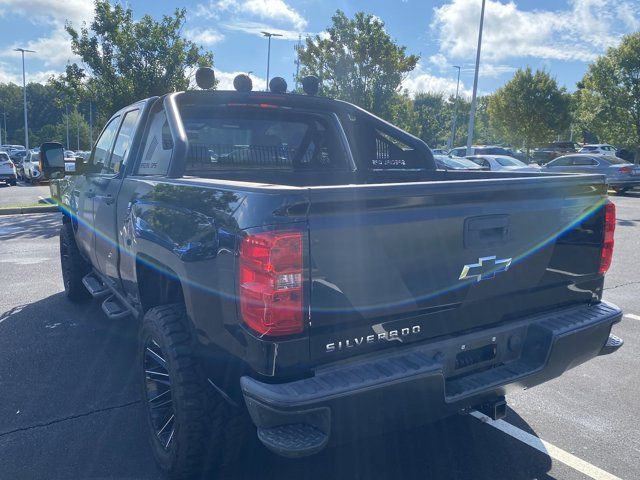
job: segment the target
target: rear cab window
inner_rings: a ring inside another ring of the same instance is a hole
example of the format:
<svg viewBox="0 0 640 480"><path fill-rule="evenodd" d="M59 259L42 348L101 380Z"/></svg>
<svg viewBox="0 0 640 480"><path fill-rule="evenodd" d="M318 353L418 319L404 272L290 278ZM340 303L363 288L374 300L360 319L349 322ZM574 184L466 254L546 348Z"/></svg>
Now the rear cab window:
<svg viewBox="0 0 640 480"><path fill-rule="evenodd" d="M204 105L187 104L179 106L181 119L188 139L189 147L184 170L185 175L205 175L215 172L236 171L253 172L278 171L283 172L348 170L347 156L331 116L320 113L273 107Z"/></svg>

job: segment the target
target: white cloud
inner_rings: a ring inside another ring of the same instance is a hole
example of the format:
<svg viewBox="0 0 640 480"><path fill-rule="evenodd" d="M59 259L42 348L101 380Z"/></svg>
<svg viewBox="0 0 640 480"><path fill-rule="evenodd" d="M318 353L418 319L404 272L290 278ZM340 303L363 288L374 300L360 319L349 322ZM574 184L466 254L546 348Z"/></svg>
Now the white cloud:
<svg viewBox="0 0 640 480"><path fill-rule="evenodd" d="M311 33L305 32L301 32L293 30L289 30L274 28L266 24L258 22L242 21L235 21L221 24L223 28L230 30L238 31L262 37L263 36L262 31L268 31L280 35L283 40L297 40L301 34L303 39L304 38Z"/></svg>
<svg viewBox="0 0 640 480"><path fill-rule="evenodd" d="M48 35L24 42L15 40L11 46L0 52L1 57L18 59L22 54L13 50L19 46L36 52L24 54L27 65L27 76L29 71L28 63L29 59L40 60L45 67L52 67L62 69L68 61L75 62L80 60L72 53L70 38L64 27L66 22L70 22L78 28L83 22L91 23L94 8L92 0L0 0L0 16L4 17L11 16L23 17L40 28L29 28L30 35L39 32ZM47 80L41 75L54 73L52 69L40 73L40 79Z"/></svg>
<svg viewBox="0 0 640 480"><path fill-rule="evenodd" d="M417 93L427 92L434 93L442 93L446 95L455 95L457 82L457 76L451 78L436 76L429 72L424 71L419 64L402 83L402 88L407 90L412 97ZM466 89L463 81L461 79L459 94L462 96L471 96L471 91Z"/></svg>
<svg viewBox="0 0 640 480"><path fill-rule="evenodd" d="M14 83L22 86L22 74L21 69L16 69L4 62L0 62L0 83ZM35 82L40 83L46 83L50 77L59 74L59 72L54 70L47 70L31 72L27 69L26 74L26 82L29 83Z"/></svg>
<svg viewBox="0 0 640 480"><path fill-rule="evenodd" d="M192 28L184 31L184 36L188 39L194 42L199 45L206 46L211 46L217 44L225 38L223 34L213 29L207 28Z"/></svg>
<svg viewBox="0 0 640 480"><path fill-rule="evenodd" d="M0 16L15 15L23 16L33 23L56 23L63 24L67 21L79 24L84 21L90 21L93 17L94 4L92 0L0 0Z"/></svg>
<svg viewBox="0 0 640 480"><path fill-rule="evenodd" d="M283 21L290 24L296 29L301 30L306 27L307 21L301 15L282 0L246 0L242 5L241 11L252 14L264 19L279 21Z"/></svg>
<svg viewBox="0 0 640 480"><path fill-rule="evenodd" d="M303 30L307 25L307 20L298 12L283 0L209 0L208 4L197 4L195 11L195 16L207 19L220 19L222 13L227 13L233 15L241 15L253 17L262 20L268 20L274 22L278 25L285 25L298 31Z"/></svg>
<svg viewBox="0 0 640 480"><path fill-rule="evenodd" d="M246 74L248 72L242 72L238 71L232 72L228 72L216 71L216 77L218 80L217 90L236 90L233 86L233 79L239 74L244 73ZM264 90L266 83L266 79L250 74L253 84L253 90L255 91Z"/></svg>
<svg viewBox="0 0 640 480"><path fill-rule="evenodd" d="M79 57L75 56L71 49L71 44L69 36L63 28L56 28L53 32L51 36L40 38L23 43L16 43L0 54L4 57L8 57L17 58L21 57L21 53L14 51L15 48L20 47L35 51L35 53L25 53L25 63L32 59L41 60L46 67L63 67L68 62L80 62Z"/></svg>
<svg viewBox="0 0 640 480"><path fill-rule="evenodd" d="M608 47L616 44L624 33L629 33L631 26L636 24L640 15L640 4L627 0L570 0L570 9L522 11L514 2L504 3L498 0L488 0L486 4L482 51L482 58L491 62L520 57L533 57L545 59L592 61ZM440 45L440 52L451 58L470 59L475 56L477 44L477 33L480 11L480 2L473 0L453 0L443 6L435 8L431 27L438 37Z"/></svg>
<svg viewBox="0 0 640 480"><path fill-rule="evenodd" d="M446 56L441 53L437 53L428 57L428 59L430 63L439 67L448 66L448 61L446 57Z"/></svg>

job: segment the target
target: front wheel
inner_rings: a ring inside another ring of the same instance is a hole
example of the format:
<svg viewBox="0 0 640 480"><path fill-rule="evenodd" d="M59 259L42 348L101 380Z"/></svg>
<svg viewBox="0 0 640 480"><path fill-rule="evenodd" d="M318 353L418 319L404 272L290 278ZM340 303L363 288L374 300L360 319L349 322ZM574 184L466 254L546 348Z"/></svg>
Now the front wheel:
<svg viewBox="0 0 640 480"><path fill-rule="evenodd" d="M91 270L90 264L83 258L78 248L71 223L66 223L61 227L60 234L60 255L63 280L66 296L73 301L78 301L89 298L91 296L81 281Z"/></svg>
<svg viewBox="0 0 640 480"><path fill-rule="evenodd" d="M188 327L188 319L184 306L180 304L169 304L149 309L143 319L140 338L140 365L142 376L142 401L152 450L158 466L172 479L190 478L217 470L228 460L238 455L246 430L232 427L244 421L243 414L232 409L221 396L209 383L193 353L194 341Z"/></svg>

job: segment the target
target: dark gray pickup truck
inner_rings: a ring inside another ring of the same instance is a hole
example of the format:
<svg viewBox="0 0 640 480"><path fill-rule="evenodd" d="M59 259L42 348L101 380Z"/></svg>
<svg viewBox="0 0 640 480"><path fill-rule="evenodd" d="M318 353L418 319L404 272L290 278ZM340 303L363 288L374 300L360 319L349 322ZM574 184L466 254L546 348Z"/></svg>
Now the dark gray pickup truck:
<svg viewBox="0 0 640 480"><path fill-rule="evenodd" d="M105 125L87 163L78 162L73 176L60 171L60 145L44 144L42 169L53 178L52 190L63 210L60 244L64 288L70 300L104 296L102 307L108 318L130 317L141 323L139 373L146 422L157 462L171 477L182 478L233 457L252 432L271 451L291 458L316 453L324 447L386 430L411 427L476 408L497 419L505 414L504 395L545 382L594 357L615 351L622 343L610 330L622 318L620 309L601 300L604 276L612 257L615 216L603 176L437 170L430 149L419 139L348 103L313 96L270 92L192 91L145 99L118 112Z"/></svg>

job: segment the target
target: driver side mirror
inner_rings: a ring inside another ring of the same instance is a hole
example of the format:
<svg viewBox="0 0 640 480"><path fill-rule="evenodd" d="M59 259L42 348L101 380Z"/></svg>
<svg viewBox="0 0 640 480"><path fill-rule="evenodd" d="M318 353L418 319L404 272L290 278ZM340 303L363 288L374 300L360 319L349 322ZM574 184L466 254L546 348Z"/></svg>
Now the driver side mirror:
<svg viewBox="0 0 640 480"><path fill-rule="evenodd" d="M54 142L45 142L40 147L40 164L41 170L45 179L56 179L63 178L65 174L64 149L61 143Z"/></svg>

